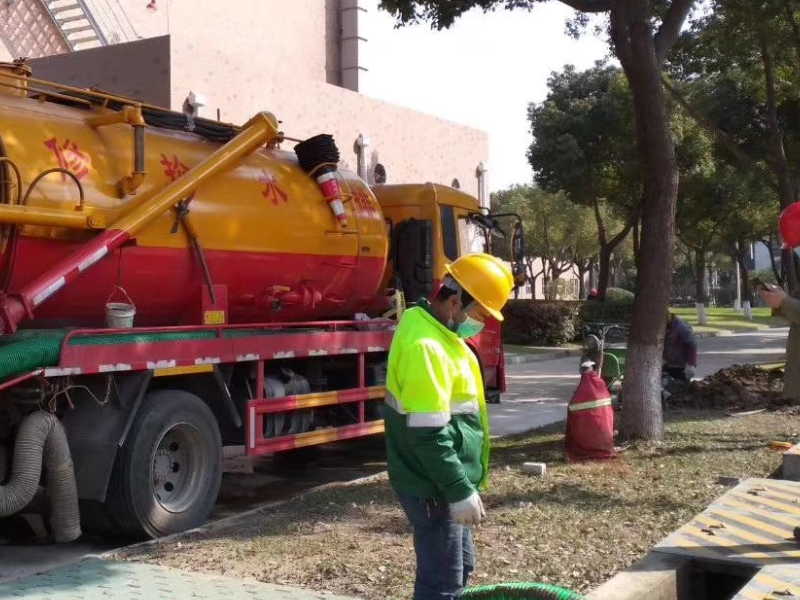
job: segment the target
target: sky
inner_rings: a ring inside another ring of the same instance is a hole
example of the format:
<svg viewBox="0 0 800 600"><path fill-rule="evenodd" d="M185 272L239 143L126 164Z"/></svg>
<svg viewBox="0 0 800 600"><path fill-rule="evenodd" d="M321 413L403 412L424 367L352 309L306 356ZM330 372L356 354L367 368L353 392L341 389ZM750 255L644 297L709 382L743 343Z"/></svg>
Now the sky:
<svg viewBox="0 0 800 600"><path fill-rule="evenodd" d="M486 14L479 10L471 10L446 31L434 31L426 24L395 29L392 17L387 12L377 10L378 0L366 0L369 11L365 20L367 41L365 65L368 69L361 93L486 131L490 140L488 183L491 191L531 182L532 172L525 155L531 141L526 113L529 102L541 102L547 95L547 80L551 72L561 70L565 64L574 64L578 69L588 68L608 54L606 42L589 34L576 41L566 35L564 24L573 12L559 2L546 2L531 12L502 10Z"/></svg>

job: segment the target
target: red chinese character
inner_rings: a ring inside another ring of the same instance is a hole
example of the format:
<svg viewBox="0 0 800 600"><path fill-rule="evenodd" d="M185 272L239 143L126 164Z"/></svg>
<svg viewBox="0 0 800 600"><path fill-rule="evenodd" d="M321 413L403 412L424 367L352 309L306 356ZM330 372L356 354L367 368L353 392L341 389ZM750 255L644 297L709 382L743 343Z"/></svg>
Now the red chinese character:
<svg viewBox="0 0 800 600"><path fill-rule="evenodd" d="M366 216L375 216L376 212L375 208L366 191L360 188L354 195L354 200L359 212Z"/></svg>
<svg viewBox="0 0 800 600"><path fill-rule="evenodd" d="M262 170L263 176L258 180L266 186L262 192L262 196L270 200L276 207L280 202L287 203L288 199L287 193L279 187L274 176Z"/></svg>
<svg viewBox="0 0 800 600"><path fill-rule="evenodd" d="M182 163L176 154L171 159L166 155L162 153L160 163L164 168L164 173L171 181L175 181L179 177L183 175L189 171L189 167Z"/></svg>
<svg viewBox="0 0 800 600"><path fill-rule="evenodd" d="M186 165L174 154L171 160L167 155L162 153L160 163L164 168L164 174L172 181L174 181L189 171L189 167ZM185 200L189 202L193 199L194 195L193 191Z"/></svg>
<svg viewBox="0 0 800 600"><path fill-rule="evenodd" d="M45 141L44 145L53 152L56 157L59 167L72 172L79 180L88 175L91 164L90 157L84 153L80 151L76 143L66 139L61 145L55 137ZM66 175L62 172L62 181L66 180Z"/></svg>

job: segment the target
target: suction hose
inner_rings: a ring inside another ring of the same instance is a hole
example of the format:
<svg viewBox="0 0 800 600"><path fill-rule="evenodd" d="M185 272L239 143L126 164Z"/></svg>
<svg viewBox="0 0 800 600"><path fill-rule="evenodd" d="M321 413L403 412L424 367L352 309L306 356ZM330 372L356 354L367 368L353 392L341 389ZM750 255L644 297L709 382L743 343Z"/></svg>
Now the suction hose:
<svg viewBox="0 0 800 600"><path fill-rule="evenodd" d="M37 411L26 417L20 426L15 443L11 473L8 483L0 486L0 517L10 516L25 508L31 501L37 491L43 464L46 472L47 492L50 504L50 522L55 542L62 543L73 541L81 535L76 479L64 427L55 415L42 411Z"/></svg>
<svg viewBox="0 0 800 600"><path fill-rule="evenodd" d="M552 585L536 583L504 583L500 584L470 587L465 589L460 597L465 600L582 600L582 596L569 590Z"/></svg>

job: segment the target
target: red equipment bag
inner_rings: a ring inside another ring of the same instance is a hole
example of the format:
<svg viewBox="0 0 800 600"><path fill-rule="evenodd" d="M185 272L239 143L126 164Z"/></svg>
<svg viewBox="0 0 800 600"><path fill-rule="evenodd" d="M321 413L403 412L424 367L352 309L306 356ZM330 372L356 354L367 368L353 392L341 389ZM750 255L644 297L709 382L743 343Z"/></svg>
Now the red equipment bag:
<svg viewBox="0 0 800 600"><path fill-rule="evenodd" d="M568 460L573 461L592 460L614 458L616 454L614 448L614 413L611 401L611 395L604 381L598 373L593 370L583 373L579 384L568 406L568 411L565 443Z"/></svg>

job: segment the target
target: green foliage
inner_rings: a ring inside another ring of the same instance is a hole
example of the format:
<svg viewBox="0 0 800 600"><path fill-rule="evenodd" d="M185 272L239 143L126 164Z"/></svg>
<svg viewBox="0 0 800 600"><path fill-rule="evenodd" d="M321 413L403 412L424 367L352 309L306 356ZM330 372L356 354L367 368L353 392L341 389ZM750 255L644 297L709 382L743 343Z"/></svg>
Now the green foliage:
<svg viewBox="0 0 800 600"><path fill-rule="evenodd" d="M578 303L558 302L546 302L527 300L510 300L503 309L505 320L503 324L503 342L513 344L552 346L558 346L574 340L578 332L576 327L578 315Z"/></svg>
<svg viewBox="0 0 800 600"><path fill-rule="evenodd" d="M570 261L577 248L586 253L589 234L592 230L591 215L588 211L569 202L564 193L551 193L530 185L515 185L510 188L493 193L491 199L493 212L516 212L522 219L526 234L526 244L529 255L556 260Z"/></svg>
<svg viewBox="0 0 800 600"><path fill-rule="evenodd" d="M606 293L606 297L604 301L591 300L583 303L580 308L579 314L581 323L603 322L610 323L629 323L631 318L634 300L635 296L631 291L618 288L609 288Z"/></svg>
<svg viewBox="0 0 800 600"><path fill-rule="evenodd" d="M635 144L630 143L635 136L630 92L624 76L618 68L598 63L594 68L579 72L569 65L560 73L553 73L548 81L549 94L543 103L530 105L528 111L533 141L528 152L529 161L536 174L536 181L542 188L552 192L564 191L572 202L592 207L599 201L611 209L615 216L627 219L638 204L641 193L638 158Z"/></svg>
<svg viewBox="0 0 800 600"><path fill-rule="evenodd" d="M456 2L447 0L381 0L380 7L395 16L402 23L430 22L432 27L441 30L451 26L455 19L474 7L478 7L487 12L500 7L510 10L517 9L530 9L536 4L545 0L461 0Z"/></svg>

